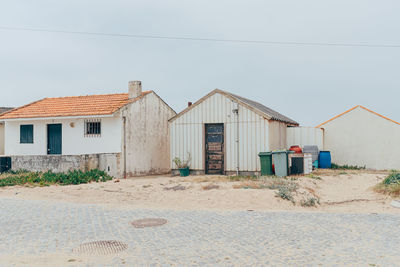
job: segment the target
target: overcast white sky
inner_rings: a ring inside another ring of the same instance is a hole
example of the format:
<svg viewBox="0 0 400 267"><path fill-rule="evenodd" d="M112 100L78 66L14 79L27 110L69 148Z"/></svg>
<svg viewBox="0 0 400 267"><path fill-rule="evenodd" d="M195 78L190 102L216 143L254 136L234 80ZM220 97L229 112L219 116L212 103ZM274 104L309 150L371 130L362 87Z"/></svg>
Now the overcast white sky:
<svg viewBox="0 0 400 267"><path fill-rule="evenodd" d="M307 126L314 126L355 105L361 104L400 122L400 48L328 47L248 44L125 38L0 30L0 106L19 106L46 97L126 92L128 80L141 80L145 90L154 90L179 113L189 100L194 102L215 88L226 90L260 102ZM313 0L205 0L199 1L173 0L67 0L63 1L39 0L0 0L0 26L23 27L61 30L190 37L299 42L389 44L400 44L400 0L333 0L329 1Z"/></svg>

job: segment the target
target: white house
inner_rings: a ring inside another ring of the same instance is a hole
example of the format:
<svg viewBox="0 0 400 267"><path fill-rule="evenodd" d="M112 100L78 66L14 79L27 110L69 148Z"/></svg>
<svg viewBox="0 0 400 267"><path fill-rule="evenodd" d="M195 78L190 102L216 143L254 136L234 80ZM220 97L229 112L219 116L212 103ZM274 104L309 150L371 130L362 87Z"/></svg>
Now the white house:
<svg viewBox="0 0 400 267"><path fill-rule="evenodd" d="M142 86L140 81L129 82L129 93L53 98L46 98L12 110L0 115L0 120L4 125L3 129L4 143L4 155L12 158L12 169L25 169L39 171L47 170L64 171L77 168L82 169L100 168L118 177L165 173L170 170L168 120L176 114L154 91L148 91L142 92Z"/></svg>
<svg viewBox="0 0 400 267"><path fill-rule="evenodd" d="M191 158L190 165L192 173L220 174L247 173L258 173L260 169L260 161L257 153L273 150L286 149L286 132L288 126L298 126L298 123L275 111L257 102L220 90L216 89L174 117L170 121L171 151L171 159L177 157L183 160L187 160L189 153ZM171 168L176 169L175 164L171 162Z"/></svg>
<svg viewBox="0 0 400 267"><path fill-rule="evenodd" d="M332 162L342 165L352 165L363 166L374 169L400 169L400 123L390 119L362 106L356 106L351 109L317 126L317 128L323 129L324 135L324 150L331 151Z"/></svg>

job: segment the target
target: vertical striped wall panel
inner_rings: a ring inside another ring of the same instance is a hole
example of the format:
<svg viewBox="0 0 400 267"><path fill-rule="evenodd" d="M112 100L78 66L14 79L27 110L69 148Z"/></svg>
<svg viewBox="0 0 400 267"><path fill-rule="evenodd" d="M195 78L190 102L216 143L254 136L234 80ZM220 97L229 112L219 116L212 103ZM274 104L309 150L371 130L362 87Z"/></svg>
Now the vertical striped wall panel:
<svg viewBox="0 0 400 267"><path fill-rule="evenodd" d="M236 136L237 130L236 115L232 112L236 107L236 103L222 94L217 93L204 100L204 101L170 123L171 143L171 159L178 157L185 160L190 152L191 158L190 168L196 170L204 170L205 153L204 144L204 124L209 123L224 123L225 139L225 161L226 171L236 171ZM268 120L249 109L240 105L239 108L239 167L240 171L260 171L260 166L258 154L260 152L269 150L268 143L269 124ZM171 161L171 168L176 170L176 166Z"/></svg>

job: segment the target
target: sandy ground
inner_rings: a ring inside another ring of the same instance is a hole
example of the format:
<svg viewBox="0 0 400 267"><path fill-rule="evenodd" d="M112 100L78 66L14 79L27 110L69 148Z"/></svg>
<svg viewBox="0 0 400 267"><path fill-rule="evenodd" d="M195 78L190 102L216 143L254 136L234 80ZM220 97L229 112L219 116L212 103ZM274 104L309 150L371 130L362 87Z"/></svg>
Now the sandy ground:
<svg viewBox="0 0 400 267"><path fill-rule="evenodd" d="M0 188L0 197L5 198L50 200L55 201L106 205L111 208L151 209L192 210L252 210L263 211L272 210L305 211L345 212L354 213L400 213L400 209L389 206L392 198L373 192L372 187L384 179L387 174L383 172L367 171L336 171L328 170L314 172L313 177L299 176L292 179L293 182L298 184L299 188L295 194L296 204L286 200L276 197L276 190L266 189L244 189L244 185L255 183L251 181L232 181L223 176L192 176L184 178L163 176L159 177L132 178L124 180L115 180L104 183L96 183L68 186L32 187L16 187ZM300 206L300 200L305 199L313 195L320 199L320 204L315 207L304 207ZM211 185L212 190L203 188Z"/></svg>

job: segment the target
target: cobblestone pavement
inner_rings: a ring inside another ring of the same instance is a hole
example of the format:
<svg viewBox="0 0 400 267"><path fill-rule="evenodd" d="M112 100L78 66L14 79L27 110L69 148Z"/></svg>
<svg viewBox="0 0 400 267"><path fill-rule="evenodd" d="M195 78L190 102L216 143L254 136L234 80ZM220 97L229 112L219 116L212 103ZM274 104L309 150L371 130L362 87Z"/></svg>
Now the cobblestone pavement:
<svg viewBox="0 0 400 267"><path fill-rule="evenodd" d="M72 254L72 249L86 242L102 240L116 240L126 242L129 247L125 252L111 256L111 266L182 266L195 265L218 266L387 266L400 266L400 215L354 214L275 212L256 212L246 211L224 212L202 211L170 211L109 209L101 206L39 201L0 199L0 257L7 255L23 256L28 254L37 255L51 253L71 253L71 258L79 257ZM154 228L136 229L130 223L134 219L160 217L169 220L166 225ZM96 261L70 263L76 266L109 266Z"/></svg>

